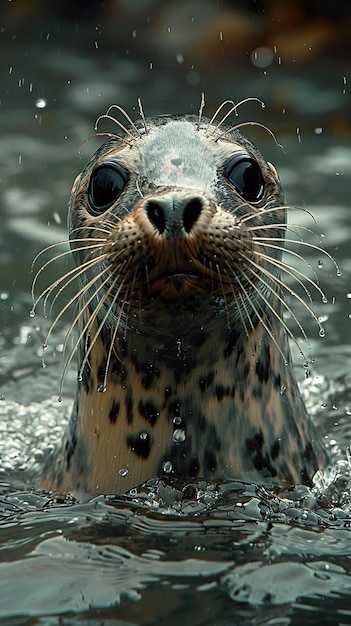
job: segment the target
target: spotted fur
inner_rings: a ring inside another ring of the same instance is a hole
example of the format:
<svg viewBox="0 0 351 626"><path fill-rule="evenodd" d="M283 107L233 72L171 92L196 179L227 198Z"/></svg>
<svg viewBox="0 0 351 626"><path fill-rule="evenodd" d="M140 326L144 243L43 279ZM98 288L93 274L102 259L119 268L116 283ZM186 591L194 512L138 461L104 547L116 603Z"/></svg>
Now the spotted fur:
<svg viewBox="0 0 351 626"><path fill-rule="evenodd" d="M209 120L175 116L151 119L127 129L125 136L111 134L75 181L68 209L71 247L79 279L79 375L77 398L61 453L57 457L52 477L44 485L61 491L82 490L91 494L122 492L150 478L164 474L191 477L218 478L239 477L245 480L273 481L279 484L308 483L318 468L325 466L327 454L308 416L296 382L291 362L287 328L283 320L282 250L286 215L279 177L254 146L235 129L226 129ZM119 198L99 215L89 206L90 180L98 165L108 162L122 165L129 178ZM226 165L233 155L242 153L258 163L264 183L263 197L255 202L246 201L225 175Z"/></svg>

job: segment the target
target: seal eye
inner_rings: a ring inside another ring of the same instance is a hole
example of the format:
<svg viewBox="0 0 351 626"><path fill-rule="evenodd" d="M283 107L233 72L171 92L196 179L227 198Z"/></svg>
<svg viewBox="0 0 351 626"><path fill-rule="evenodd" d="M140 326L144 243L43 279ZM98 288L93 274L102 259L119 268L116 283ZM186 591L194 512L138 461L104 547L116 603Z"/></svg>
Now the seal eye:
<svg viewBox="0 0 351 626"><path fill-rule="evenodd" d="M100 213L106 210L114 204L124 189L128 179L128 175L125 169L118 163L105 163L97 167L93 172L91 176L89 185L88 198L91 208L95 211Z"/></svg>
<svg viewBox="0 0 351 626"><path fill-rule="evenodd" d="M258 202L262 198L264 190L264 181L261 170L257 162L248 156L236 155L230 159L224 169L223 174L241 196L250 203Z"/></svg>

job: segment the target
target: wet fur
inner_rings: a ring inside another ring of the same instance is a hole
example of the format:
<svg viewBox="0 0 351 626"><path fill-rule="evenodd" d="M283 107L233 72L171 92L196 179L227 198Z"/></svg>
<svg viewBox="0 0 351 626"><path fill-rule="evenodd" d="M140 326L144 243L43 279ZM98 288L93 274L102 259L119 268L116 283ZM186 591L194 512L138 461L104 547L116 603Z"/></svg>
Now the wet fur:
<svg viewBox="0 0 351 626"><path fill-rule="evenodd" d="M301 274L282 260L286 222L285 200L277 174L253 145L235 128L224 128L221 122L191 116L155 118L128 126L123 134L111 134L74 183L69 206L69 223L72 254L77 268L40 294L46 298L78 276L78 312L74 321L79 325L77 398L62 449L51 464L44 486L63 492L79 490L92 494L122 492L154 476L165 474L187 477L224 478L236 477L261 482L268 480L280 484L309 483L317 469L327 464L327 453L308 416L294 376L287 337L295 338L282 317L287 309L302 333L303 329L284 299L283 270L301 284ZM105 160L123 162L131 177L119 201L99 217L87 211L87 191L92 170ZM167 194L200 198L201 213L189 234L178 228L176 221L163 237L145 217L148 201L167 198ZM258 161L265 180L264 198L253 206L243 200L223 177L223 165L235 150L243 150ZM203 276L164 280L162 274L190 266ZM301 297L289 287L288 291L301 301Z"/></svg>

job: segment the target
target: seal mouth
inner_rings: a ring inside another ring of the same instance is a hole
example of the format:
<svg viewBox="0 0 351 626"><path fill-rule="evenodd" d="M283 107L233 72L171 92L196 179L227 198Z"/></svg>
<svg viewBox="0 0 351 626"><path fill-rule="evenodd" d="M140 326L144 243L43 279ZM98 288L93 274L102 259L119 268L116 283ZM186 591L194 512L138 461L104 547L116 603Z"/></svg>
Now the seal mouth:
<svg viewBox="0 0 351 626"><path fill-rule="evenodd" d="M176 271L163 272L148 283L148 293L153 296L157 295L161 295L175 294L182 295L196 291L208 292L209 290L213 291L213 279L203 274L192 271Z"/></svg>

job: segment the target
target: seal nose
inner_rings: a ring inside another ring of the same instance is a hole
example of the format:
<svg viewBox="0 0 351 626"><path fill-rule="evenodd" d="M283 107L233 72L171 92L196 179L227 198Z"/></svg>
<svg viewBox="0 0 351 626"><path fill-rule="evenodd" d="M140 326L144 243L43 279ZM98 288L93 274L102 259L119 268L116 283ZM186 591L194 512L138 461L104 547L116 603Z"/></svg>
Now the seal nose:
<svg viewBox="0 0 351 626"><path fill-rule="evenodd" d="M178 195L174 195L160 198L151 198L147 200L144 206L144 210L150 223L157 229L161 235L166 230L170 231L179 229L179 227L183 228L188 235L190 233L198 219L204 207L204 202L202 198L198 196L188 197L184 198Z"/></svg>

